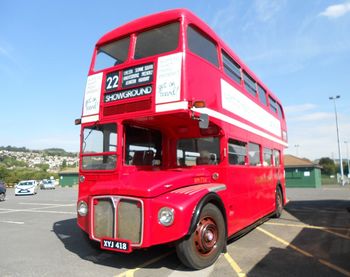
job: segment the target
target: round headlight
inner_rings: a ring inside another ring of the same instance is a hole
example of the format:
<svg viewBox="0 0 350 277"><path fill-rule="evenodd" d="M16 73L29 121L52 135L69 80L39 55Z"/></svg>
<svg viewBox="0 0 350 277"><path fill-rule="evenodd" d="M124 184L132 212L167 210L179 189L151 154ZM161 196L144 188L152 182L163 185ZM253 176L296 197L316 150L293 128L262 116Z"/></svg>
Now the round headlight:
<svg viewBox="0 0 350 277"><path fill-rule="evenodd" d="M174 220L174 209L166 207L164 207L160 209L158 213L158 219L161 224L165 226L169 226L173 224Z"/></svg>
<svg viewBox="0 0 350 277"><path fill-rule="evenodd" d="M86 216L88 213L88 206L86 202L82 201L81 200L78 204L77 211L80 216Z"/></svg>

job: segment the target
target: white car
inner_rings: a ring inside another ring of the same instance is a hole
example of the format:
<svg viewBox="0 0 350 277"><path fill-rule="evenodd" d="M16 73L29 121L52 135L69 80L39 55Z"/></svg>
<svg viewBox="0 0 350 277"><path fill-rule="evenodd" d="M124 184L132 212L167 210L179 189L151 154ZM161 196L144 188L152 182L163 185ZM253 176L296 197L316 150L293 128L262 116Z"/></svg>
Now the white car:
<svg viewBox="0 0 350 277"><path fill-rule="evenodd" d="M55 189L55 182L52 180L48 180L44 179L44 181L43 179L40 185L40 189Z"/></svg>
<svg viewBox="0 0 350 277"><path fill-rule="evenodd" d="M38 189L38 184L36 180L23 180L25 181L21 181L16 185L15 190L15 196L20 195L33 195L37 193Z"/></svg>

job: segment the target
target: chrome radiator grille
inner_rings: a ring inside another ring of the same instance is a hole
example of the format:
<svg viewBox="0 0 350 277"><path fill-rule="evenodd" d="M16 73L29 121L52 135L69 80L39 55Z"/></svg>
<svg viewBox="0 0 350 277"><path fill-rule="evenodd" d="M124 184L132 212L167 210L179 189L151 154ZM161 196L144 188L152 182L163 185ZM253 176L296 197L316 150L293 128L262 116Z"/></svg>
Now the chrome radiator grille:
<svg viewBox="0 0 350 277"><path fill-rule="evenodd" d="M134 245L139 245L142 243L143 227L143 204L140 200L132 198L116 197L105 196L103 197L93 197L92 202L93 213L92 224L93 238L97 240L106 237L128 240Z"/></svg>

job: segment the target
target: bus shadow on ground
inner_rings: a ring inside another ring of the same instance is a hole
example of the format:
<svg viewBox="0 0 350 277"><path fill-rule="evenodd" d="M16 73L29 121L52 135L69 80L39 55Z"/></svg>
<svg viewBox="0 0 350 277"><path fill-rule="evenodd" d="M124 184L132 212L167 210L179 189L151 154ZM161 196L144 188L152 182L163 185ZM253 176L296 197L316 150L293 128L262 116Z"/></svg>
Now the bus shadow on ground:
<svg viewBox="0 0 350 277"><path fill-rule="evenodd" d="M143 267L148 268L158 268L163 267L175 270L180 264L173 249L165 246L160 246L154 247L144 250L136 250L129 254L120 253L109 251L99 249L99 244L89 239L87 235L77 226L76 218L75 218L55 222L53 225L53 231L67 250L77 255L83 259L101 265L121 269L133 269L151 260L164 255L169 254L166 258L162 259L158 262L151 263Z"/></svg>
<svg viewBox="0 0 350 277"><path fill-rule="evenodd" d="M249 276L343 276L349 276L350 268L349 260L350 254L350 215L349 211L350 201L340 200L318 200L316 201L291 201L285 208L286 215L279 220L273 222L283 223L287 226L277 228L272 231L274 235L282 237L284 232L288 232L288 228L296 228L287 225L287 224L302 224L327 227L327 229L336 232L346 237L338 236L333 233L318 229L306 228L300 228L300 233L289 243L312 255L310 256L304 255L292 249L281 244L281 248L271 247L269 253L264 258L257 262L253 268L246 274ZM332 229L329 227L340 228L338 229ZM339 269L332 268L333 265ZM262 226L266 230L268 227ZM323 262L328 262L328 266Z"/></svg>

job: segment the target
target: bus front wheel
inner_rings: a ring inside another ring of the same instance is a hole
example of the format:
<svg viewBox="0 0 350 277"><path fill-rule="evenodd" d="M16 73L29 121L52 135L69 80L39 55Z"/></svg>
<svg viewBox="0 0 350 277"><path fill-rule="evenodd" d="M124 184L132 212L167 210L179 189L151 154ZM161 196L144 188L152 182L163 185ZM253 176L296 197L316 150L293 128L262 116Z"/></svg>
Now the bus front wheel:
<svg viewBox="0 0 350 277"><path fill-rule="evenodd" d="M183 264L190 268L197 269L201 269L212 265L217 259L224 248L226 239L225 234L225 224L223 216L220 210L214 205L208 202L201 211L198 223L194 232L187 238L178 243L176 247L177 255Z"/></svg>

